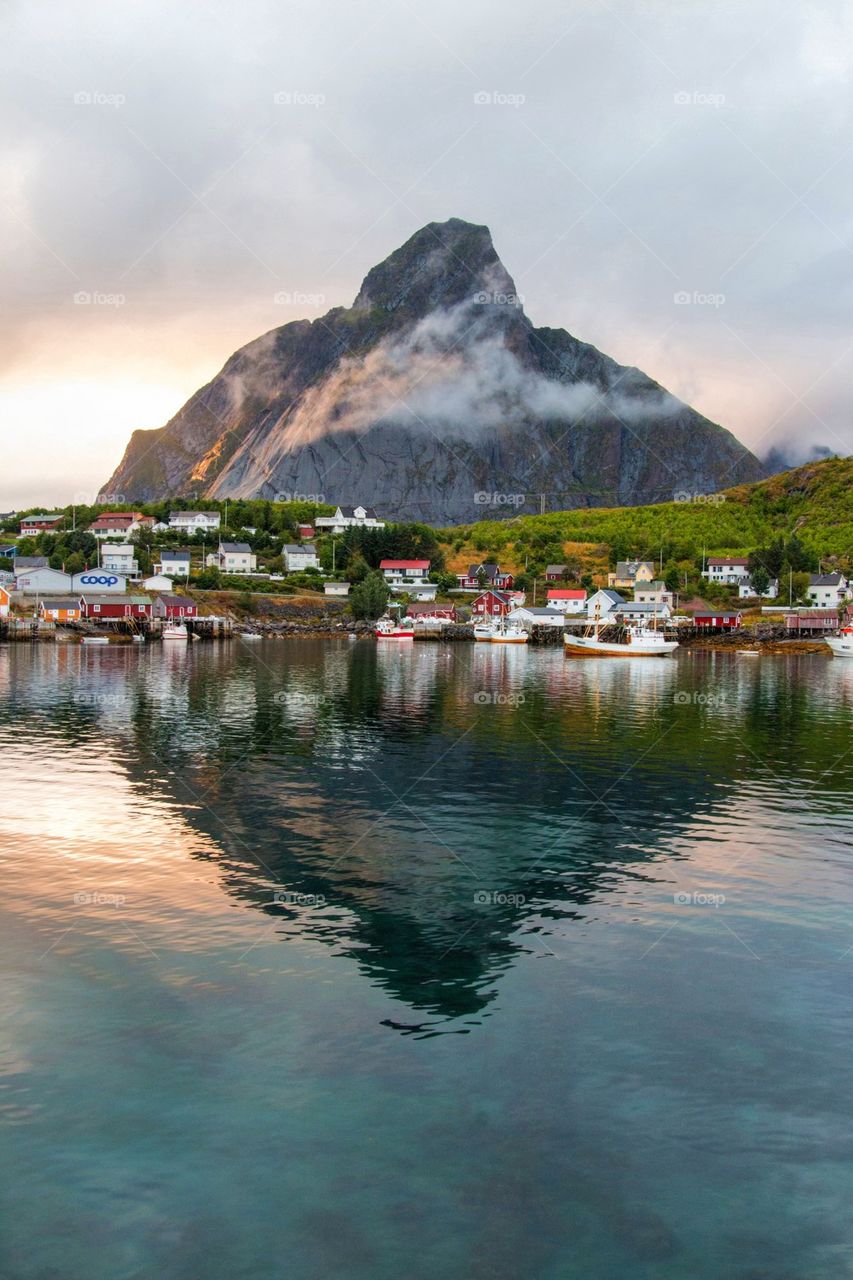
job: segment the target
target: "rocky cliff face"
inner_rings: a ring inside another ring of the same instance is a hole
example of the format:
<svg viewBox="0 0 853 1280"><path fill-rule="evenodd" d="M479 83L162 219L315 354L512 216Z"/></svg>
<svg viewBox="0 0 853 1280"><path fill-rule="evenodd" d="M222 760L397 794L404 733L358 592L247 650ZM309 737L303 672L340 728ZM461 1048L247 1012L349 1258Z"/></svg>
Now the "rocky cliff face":
<svg viewBox="0 0 853 1280"><path fill-rule="evenodd" d="M536 329L524 314L511 279L494 250L488 229L455 219L426 226L366 277L352 308L335 308L319 320L290 323L246 345L161 430L135 432L120 465L105 487L136 501L189 493L212 497L320 494L331 503L375 505L387 517L414 518L437 524L467 521L494 512L537 510L543 493L548 509L661 502L680 492L702 493L762 476L761 464L728 432L701 416L636 369L624 367L562 330Z"/></svg>

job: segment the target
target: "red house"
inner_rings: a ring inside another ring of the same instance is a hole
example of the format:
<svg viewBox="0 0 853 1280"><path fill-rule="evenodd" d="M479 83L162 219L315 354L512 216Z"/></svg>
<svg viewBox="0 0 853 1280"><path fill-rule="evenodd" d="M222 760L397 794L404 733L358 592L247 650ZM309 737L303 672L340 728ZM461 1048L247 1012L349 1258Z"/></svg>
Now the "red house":
<svg viewBox="0 0 853 1280"><path fill-rule="evenodd" d="M513 606L513 601L509 594L503 591L489 589L484 591L473 600L471 607L474 614L480 616L505 616Z"/></svg>
<svg viewBox="0 0 853 1280"><path fill-rule="evenodd" d="M546 581L551 582L563 581L566 578L567 568L566 564L550 564L546 566L544 576Z"/></svg>
<svg viewBox="0 0 853 1280"><path fill-rule="evenodd" d="M101 534L129 533L141 525L151 525L155 523L154 519L137 512L106 512L100 514L90 526L88 530L96 535Z"/></svg>
<svg viewBox="0 0 853 1280"><path fill-rule="evenodd" d="M467 572L457 576L460 589L470 589L475 590L481 587L481 579L483 579L483 585L500 591L512 588L514 579L512 574L502 572L497 564L492 562L486 562L479 564L469 565Z"/></svg>
<svg viewBox="0 0 853 1280"><path fill-rule="evenodd" d="M56 529L63 518L62 514L43 513L21 518L20 523L20 532L22 536L37 536L39 533Z"/></svg>
<svg viewBox="0 0 853 1280"><path fill-rule="evenodd" d="M152 602L149 596L133 595L122 595L117 593L112 595L86 595L80 597L80 606L83 617L92 620L113 621L127 619L145 620L151 616Z"/></svg>
<svg viewBox="0 0 853 1280"><path fill-rule="evenodd" d="M733 630L741 625L742 615L738 612L731 612L722 611L718 612L696 612L693 617L694 625L699 628Z"/></svg>
<svg viewBox="0 0 853 1280"><path fill-rule="evenodd" d="M175 619L194 618L198 616L197 605L192 599L171 593L163 593L154 600L151 613L153 617L165 618L169 620Z"/></svg>
<svg viewBox="0 0 853 1280"><path fill-rule="evenodd" d="M315 536L315 528L310 524L305 523L297 525L297 531L298 537L302 540L312 540Z"/></svg>

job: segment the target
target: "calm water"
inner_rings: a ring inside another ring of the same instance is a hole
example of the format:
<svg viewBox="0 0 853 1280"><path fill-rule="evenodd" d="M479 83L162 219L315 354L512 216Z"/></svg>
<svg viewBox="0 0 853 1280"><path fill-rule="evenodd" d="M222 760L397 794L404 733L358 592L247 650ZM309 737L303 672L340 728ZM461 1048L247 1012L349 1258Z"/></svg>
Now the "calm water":
<svg viewBox="0 0 853 1280"><path fill-rule="evenodd" d="M568 661L557 651L315 640L149 649L10 646L0 651L3 1008L0 1097L2 1280L317 1280L543 1280L635 1278L780 1280L852 1277L851 992L853 941L850 783L853 664L818 656L780 658L681 653L675 661Z"/></svg>

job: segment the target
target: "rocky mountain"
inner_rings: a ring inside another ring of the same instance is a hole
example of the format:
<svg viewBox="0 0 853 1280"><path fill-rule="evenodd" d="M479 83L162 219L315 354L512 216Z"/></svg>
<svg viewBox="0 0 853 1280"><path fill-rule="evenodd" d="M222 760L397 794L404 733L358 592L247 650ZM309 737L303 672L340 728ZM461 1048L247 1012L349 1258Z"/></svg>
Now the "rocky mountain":
<svg viewBox="0 0 853 1280"><path fill-rule="evenodd" d="M387 516L450 524L501 512L539 510L542 494L547 509L647 503L711 491L762 476L762 464L727 431L701 416L636 368L624 367L562 329L536 328L527 317L486 227L454 219L427 225L367 275L351 308L336 307L319 319L285 324L243 347L162 429L136 432L106 489L138 502L178 494L203 497L317 495L332 503L373 505Z"/></svg>

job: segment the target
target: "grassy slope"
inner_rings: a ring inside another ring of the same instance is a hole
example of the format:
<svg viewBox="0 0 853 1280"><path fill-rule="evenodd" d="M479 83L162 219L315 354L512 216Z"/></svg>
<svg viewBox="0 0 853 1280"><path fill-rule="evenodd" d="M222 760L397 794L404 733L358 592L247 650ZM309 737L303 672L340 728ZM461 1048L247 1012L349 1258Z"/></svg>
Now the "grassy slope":
<svg viewBox="0 0 853 1280"><path fill-rule="evenodd" d="M645 507L585 509L483 522L440 531L450 569L456 570L491 551L500 556L501 564L516 570L522 567L525 553L543 542L562 544L564 555L594 573L606 569L608 548L617 544L639 555L655 555L663 543L673 559L693 558L705 548L709 554L724 553L745 554L779 534L796 533L808 547L821 556L853 557L853 457L812 463L757 483L738 486L717 497L725 500L659 504Z"/></svg>

